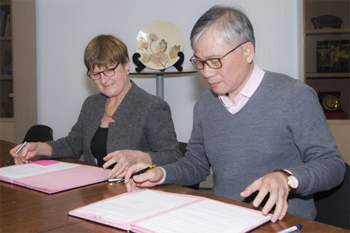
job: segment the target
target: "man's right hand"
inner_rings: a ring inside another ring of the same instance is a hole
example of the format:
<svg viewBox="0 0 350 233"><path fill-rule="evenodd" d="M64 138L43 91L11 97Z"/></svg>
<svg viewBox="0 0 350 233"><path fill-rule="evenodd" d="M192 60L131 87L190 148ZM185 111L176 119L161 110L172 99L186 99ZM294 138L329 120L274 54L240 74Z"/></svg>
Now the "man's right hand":
<svg viewBox="0 0 350 233"><path fill-rule="evenodd" d="M131 178L130 178L132 174L145 168L150 166L150 164L147 164L142 162L138 162L127 169L124 182L126 186L128 192L131 192L139 190L139 187L151 187L155 186L163 179L164 175L164 173L162 169L157 167L151 169L146 172L139 175L136 175Z"/></svg>

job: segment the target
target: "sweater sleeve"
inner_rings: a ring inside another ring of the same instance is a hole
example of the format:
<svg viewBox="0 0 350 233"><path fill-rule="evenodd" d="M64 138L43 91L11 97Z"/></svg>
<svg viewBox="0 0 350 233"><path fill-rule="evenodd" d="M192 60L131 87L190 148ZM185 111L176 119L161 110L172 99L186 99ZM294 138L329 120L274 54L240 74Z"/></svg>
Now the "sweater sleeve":
<svg viewBox="0 0 350 233"><path fill-rule="evenodd" d="M288 120L290 123L290 128L294 141L300 152L301 158L304 164L302 166L290 168L285 167L294 174L299 181L299 187L297 193L304 195L308 195L333 188L342 182L345 172L345 166L343 158L338 150L331 132L327 124L325 116L318 100L316 92L308 86L300 82L296 82L292 88L291 95L289 99L291 102L289 106L291 106L288 113Z"/></svg>
<svg viewBox="0 0 350 233"><path fill-rule="evenodd" d="M210 164L206 155L204 147L203 135L201 121L200 122L199 104L199 100L194 107L193 122L193 127L190 140L187 147L187 151L184 157L178 160L177 163L171 164L164 166L167 175L164 183L172 183L180 185L192 185L204 181L210 173Z"/></svg>

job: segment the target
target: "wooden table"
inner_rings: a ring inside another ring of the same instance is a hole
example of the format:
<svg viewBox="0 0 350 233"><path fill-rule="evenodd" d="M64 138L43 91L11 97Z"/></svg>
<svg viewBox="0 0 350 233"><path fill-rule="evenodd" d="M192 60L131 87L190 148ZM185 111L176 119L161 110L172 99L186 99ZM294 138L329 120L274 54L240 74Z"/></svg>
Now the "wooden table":
<svg viewBox="0 0 350 233"><path fill-rule="evenodd" d="M105 182L50 195L3 182L0 182L0 198L1 202L0 215L0 232L74 232L126 232L111 227L68 216L69 211L82 206L126 192L124 184L109 184ZM350 231L291 215L287 215L283 220L276 223L268 223L256 229L252 232L276 232L298 224L304 225L300 232L350 232ZM248 204L221 197L207 193L175 185L161 185L153 188L155 189L170 192L202 196L224 202L252 208L254 207ZM15 144L0 140L0 161L2 167L10 157L9 151ZM63 160L69 162L75 162L70 159Z"/></svg>

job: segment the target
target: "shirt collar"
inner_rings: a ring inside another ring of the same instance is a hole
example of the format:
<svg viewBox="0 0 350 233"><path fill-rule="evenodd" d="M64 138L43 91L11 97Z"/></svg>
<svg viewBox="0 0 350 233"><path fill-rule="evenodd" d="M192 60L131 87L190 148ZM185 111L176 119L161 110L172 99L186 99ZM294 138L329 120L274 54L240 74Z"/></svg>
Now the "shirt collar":
<svg viewBox="0 0 350 233"><path fill-rule="evenodd" d="M237 102L237 99L241 98L241 96L243 96L247 98L250 98L254 93L257 89L261 82L265 73L260 67L255 64L254 63L254 68L252 73L249 79L246 84L241 91L235 98L236 101L234 102ZM233 104L232 103L228 97L224 95L219 95L219 98L221 101L225 106L229 104L229 103Z"/></svg>

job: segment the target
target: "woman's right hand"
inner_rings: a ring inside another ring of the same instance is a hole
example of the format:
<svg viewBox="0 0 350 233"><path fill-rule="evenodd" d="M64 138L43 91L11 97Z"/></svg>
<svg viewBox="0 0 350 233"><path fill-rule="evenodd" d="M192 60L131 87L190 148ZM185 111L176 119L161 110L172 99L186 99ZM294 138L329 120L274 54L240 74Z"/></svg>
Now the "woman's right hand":
<svg viewBox="0 0 350 233"><path fill-rule="evenodd" d="M29 162L27 161L37 155L44 156L51 156L52 152L52 149L50 145L46 143L38 142L36 143L27 143L17 155L16 152L18 149L22 144L20 144L10 150L10 153L13 158L14 156L15 164L17 165Z"/></svg>
<svg viewBox="0 0 350 233"><path fill-rule="evenodd" d="M129 167L126 171L125 180L124 182L126 186L128 192L136 191L139 190L139 187L152 187L157 185L162 180L164 176L164 172L162 168L156 167L151 169L139 175L136 175L131 178L130 178L132 174L145 168L150 166L151 165L146 163L140 162L137 163Z"/></svg>

